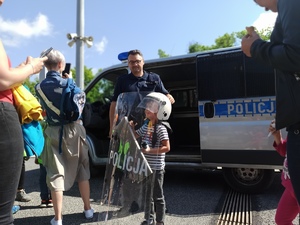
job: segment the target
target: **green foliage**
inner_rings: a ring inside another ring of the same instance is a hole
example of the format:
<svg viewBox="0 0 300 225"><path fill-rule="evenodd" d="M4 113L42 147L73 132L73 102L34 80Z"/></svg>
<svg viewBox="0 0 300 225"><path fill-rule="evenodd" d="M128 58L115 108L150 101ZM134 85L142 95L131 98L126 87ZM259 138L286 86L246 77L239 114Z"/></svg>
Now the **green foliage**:
<svg viewBox="0 0 300 225"><path fill-rule="evenodd" d="M193 43L192 42L189 46L189 53L198 52L204 51L212 49L212 47L211 46L207 46L201 45L197 42Z"/></svg>
<svg viewBox="0 0 300 225"><path fill-rule="evenodd" d="M105 97L110 97L112 94L113 86L106 81L104 80L102 80L96 84L89 92L87 96L87 102L91 102L90 103L97 101L101 101L103 102ZM93 80L94 76L92 69L93 68L87 68L85 65L84 68L84 85L85 87ZM74 67L72 70L71 68L73 79L77 80L76 79L76 70ZM101 69L99 69L97 73L98 74L103 70Z"/></svg>
<svg viewBox="0 0 300 225"><path fill-rule="evenodd" d="M159 58L163 58L170 57L170 55L165 53L166 52L160 49L158 51Z"/></svg>
<svg viewBox="0 0 300 225"><path fill-rule="evenodd" d="M113 94L114 86L111 81L109 81L105 79L101 79L96 85L94 85L87 95L87 102L91 102L90 103L98 101L104 103L106 102L105 98L110 98Z"/></svg>
<svg viewBox="0 0 300 225"><path fill-rule="evenodd" d="M215 46L214 45L215 49L220 48L222 48L234 46L236 39L235 35L233 34L235 33L227 34L229 33L225 33L223 36L219 37L215 40L216 45Z"/></svg>
<svg viewBox="0 0 300 225"><path fill-rule="evenodd" d="M84 68L84 87L86 87L91 81L94 77L92 70L92 68L87 68L85 65ZM76 69L74 68L71 69L73 79L76 80Z"/></svg>
<svg viewBox="0 0 300 225"><path fill-rule="evenodd" d="M29 88L30 92L34 95L36 95L35 92L35 88L34 88L37 83L39 82L38 78L35 78L34 81L30 81L30 78L28 78L22 83Z"/></svg>
<svg viewBox="0 0 300 225"><path fill-rule="evenodd" d="M255 29L256 33L257 32L261 39L266 41L270 40L270 38L272 31L273 28L272 27L268 27L268 28L263 29L259 31L260 30ZM247 31L246 30L242 30L244 31L236 32L235 35L238 39L242 39L247 33Z"/></svg>
<svg viewBox="0 0 300 225"><path fill-rule="evenodd" d="M231 47L233 46L236 40L235 34L233 33L230 34L226 33L224 35L217 38L214 45L208 46L198 44L198 42L190 44L189 47L189 53L197 52L201 51L205 51L210 50L222 48Z"/></svg>
<svg viewBox="0 0 300 225"><path fill-rule="evenodd" d="M233 47L237 41L238 38L239 40L247 34L247 31L245 30L241 30L243 31L236 32L230 33L232 34L225 33L224 35L217 38L214 45L208 46L198 44L198 42L194 43L191 43L189 46L189 53L198 52L216 49L229 47ZM257 31L257 30L255 31L259 34L260 38L266 41L270 39L271 34L272 30L272 27L268 27L268 28Z"/></svg>

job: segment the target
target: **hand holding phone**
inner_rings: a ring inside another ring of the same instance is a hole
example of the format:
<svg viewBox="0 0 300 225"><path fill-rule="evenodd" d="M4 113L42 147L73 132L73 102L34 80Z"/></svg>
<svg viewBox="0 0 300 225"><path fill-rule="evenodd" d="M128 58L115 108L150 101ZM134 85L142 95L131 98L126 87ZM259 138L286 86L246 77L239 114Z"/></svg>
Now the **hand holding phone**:
<svg viewBox="0 0 300 225"><path fill-rule="evenodd" d="M41 53L40 58L42 58L48 55L51 51L52 50L54 49L51 47Z"/></svg>
<svg viewBox="0 0 300 225"><path fill-rule="evenodd" d="M66 72L69 76L70 75L71 63L66 63L64 71L62 72L62 76L63 78L67 78L65 75Z"/></svg>

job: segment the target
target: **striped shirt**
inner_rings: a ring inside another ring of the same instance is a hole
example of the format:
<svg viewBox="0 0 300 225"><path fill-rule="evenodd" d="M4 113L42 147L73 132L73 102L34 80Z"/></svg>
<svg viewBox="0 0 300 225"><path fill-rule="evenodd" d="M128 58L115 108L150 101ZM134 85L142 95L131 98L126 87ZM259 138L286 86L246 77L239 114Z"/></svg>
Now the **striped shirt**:
<svg viewBox="0 0 300 225"><path fill-rule="evenodd" d="M152 139L154 131L154 126L148 127L148 124L145 124L135 132L142 138L142 143L144 142L148 143L149 146L153 148L157 148L162 146L161 142L164 140L169 140L167 130L165 126L161 124L157 124L156 127L157 140L154 146L152 146ZM150 154L144 153L145 157L147 160L149 165L152 170L163 170L165 166L165 153Z"/></svg>

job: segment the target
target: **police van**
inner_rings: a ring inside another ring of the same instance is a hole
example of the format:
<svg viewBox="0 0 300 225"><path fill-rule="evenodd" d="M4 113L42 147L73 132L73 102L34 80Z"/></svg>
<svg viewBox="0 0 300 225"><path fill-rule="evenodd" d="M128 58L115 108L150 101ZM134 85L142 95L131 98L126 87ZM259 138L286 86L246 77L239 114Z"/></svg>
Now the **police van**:
<svg viewBox="0 0 300 225"><path fill-rule="evenodd" d="M240 48L234 47L184 55L145 61L144 70L159 74L167 90L172 94L176 101L172 106L172 112L169 121L173 131L170 135L171 150L166 156L166 167L186 167L198 169L222 169L226 182L235 190L248 193L253 193L267 189L273 181L275 169L282 169L283 158L273 149L273 138L268 136L268 126L274 118L276 112L275 103L275 77L274 70L270 67L263 65L244 55ZM105 69L98 74L85 89L87 96L87 101L93 112L91 118L92 123L85 125L89 147L91 169L92 173L96 167L106 165L109 146L109 107L115 82L120 75L128 72L127 63L122 63Z"/></svg>

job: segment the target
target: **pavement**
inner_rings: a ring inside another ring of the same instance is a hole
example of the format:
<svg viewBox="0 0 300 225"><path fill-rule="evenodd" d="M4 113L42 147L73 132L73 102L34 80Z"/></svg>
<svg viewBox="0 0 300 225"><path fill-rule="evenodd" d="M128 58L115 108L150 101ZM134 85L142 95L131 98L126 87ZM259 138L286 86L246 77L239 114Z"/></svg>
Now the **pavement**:
<svg viewBox="0 0 300 225"><path fill-rule="evenodd" d="M211 210L215 209L219 203L219 199L223 192L213 196L208 193L215 188L207 187L207 190L199 192L199 187L200 183L187 178L187 182L184 186L180 185L176 186L178 181L176 177L174 181L170 174L169 185L165 185L166 193L166 197L168 201L170 212L166 216L165 224L211 225L215 225L218 218L218 214L213 214ZM83 213L83 205L76 182L69 191L64 192L63 209L63 225L93 225L97 224L118 225L139 225L143 220L144 213L142 212L126 217L120 218L111 218L106 221L106 216L111 214L112 210L116 210L111 207L109 209L105 206L100 205L100 198L103 184L104 170L99 175L99 176L90 180L91 192L91 205L95 212L93 219L86 220ZM54 215L54 208L40 208L39 173L39 165L34 163L34 158L30 158L25 164L26 171L25 178L25 190L32 199L30 202L15 202L16 205L20 205L21 209L14 216L15 220L14 225L38 225L49 224ZM182 202L176 201L179 194ZM186 190L187 187L192 188L192 192ZM198 199L202 199L206 203L202 204ZM206 207L211 203L212 207ZM218 190L223 188L221 186Z"/></svg>

